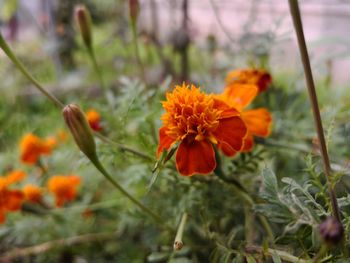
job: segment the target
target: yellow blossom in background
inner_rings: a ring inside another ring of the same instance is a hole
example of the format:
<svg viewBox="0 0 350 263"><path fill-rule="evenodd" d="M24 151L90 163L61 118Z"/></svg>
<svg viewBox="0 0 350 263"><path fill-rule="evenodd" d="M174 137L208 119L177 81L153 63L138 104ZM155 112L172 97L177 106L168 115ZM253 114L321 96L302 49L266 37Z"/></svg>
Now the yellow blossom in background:
<svg viewBox="0 0 350 263"><path fill-rule="evenodd" d="M93 109L91 109L86 112L86 117L89 124L92 130L97 131L101 131L102 129L102 127L100 123L101 119L100 113Z"/></svg>
<svg viewBox="0 0 350 263"><path fill-rule="evenodd" d="M47 184L48 190L53 194L55 198L55 202L57 207L61 207L63 206L65 202L73 201L76 197L77 193L77 188L80 184L81 182L81 178L77 176L73 175L57 175L50 178Z"/></svg>
<svg viewBox="0 0 350 263"><path fill-rule="evenodd" d="M31 165L36 164L41 156L42 155L50 155L53 149L56 145L57 144L56 140L52 137L50 137L46 139L42 139L31 133L27 133L29 134L24 135L21 140L20 143L20 157L22 162Z"/></svg>
<svg viewBox="0 0 350 263"><path fill-rule="evenodd" d="M6 176L0 177L0 223L4 222L6 217L6 213L15 211L20 210L24 198L24 194L19 190L14 190L10 189L11 185L21 181L25 177L25 173L23 171L17 170L7 174Z"/></svg>
<svg viewBox="0 0 350 263"><path fill-rule="evenodd" d="M262 92L266 90L271 83L272 82L272 78L271 76L266 70L262 69L238 69L240 70L236 70L229 72L225 80L226 84L226 86L231 86L235 84L249 84L256 85L258 88L259 92Z"/></svg>
<svg viewBox="0 0 350 263"><path fill-rule="evenodd" d="M23 191L25 198L25 200L30 202L37 203L41 203L43 196L43 189L35 185L29 184L28 184L24 186L22 191Z"/></svg>

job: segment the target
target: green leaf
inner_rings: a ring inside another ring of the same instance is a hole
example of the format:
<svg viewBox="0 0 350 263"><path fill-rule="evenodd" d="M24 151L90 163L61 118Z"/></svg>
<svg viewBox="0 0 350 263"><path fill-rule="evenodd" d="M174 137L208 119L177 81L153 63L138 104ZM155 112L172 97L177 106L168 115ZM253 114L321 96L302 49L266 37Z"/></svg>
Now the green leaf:
<svg viewBox="0 0 350 263"><path fill-rule="evenodd" d="M247 263L256 263L256 261L254 257L250 255L249 255L247 256L246 257Z"/></svg>
<svg viewBox="0 0 350 263"><path fill-rule="evenodd" d="M261 193L262 198L263 198L268 201L276 201L277 198L278 200L278 188L277 179L275 175L272 170L268 168L264 168L262 172L263 182L263 190Z"/></svg>
<svg viewBox="0 0 350 263"><path fill-rule="evenodd" d="M272 259L274 263L282 263L281 259L278 254L274 251L274 253L272 253Z"/></svg>

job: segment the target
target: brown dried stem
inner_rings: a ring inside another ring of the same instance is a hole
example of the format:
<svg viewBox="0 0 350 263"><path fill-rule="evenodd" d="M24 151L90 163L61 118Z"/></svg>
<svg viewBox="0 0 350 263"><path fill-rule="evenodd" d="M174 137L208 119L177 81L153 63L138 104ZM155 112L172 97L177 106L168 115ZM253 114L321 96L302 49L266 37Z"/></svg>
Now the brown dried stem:
<svg viewBox="0 0 350 263"><path fill-rule="evenodd" d="M323 128L317 98L314 82L307 49L306 45L305 40L301 18L298 4L298 0L289 0L289 5L292 18L297 37L300 53L304 69L308 91L313 113L315 125L320 146L321 155L323 163L324 171L326 177L329 194L331 200L332 210L333 216L341 223L340 213L334 189L332 185L332 179L330 163Z"/></svg>

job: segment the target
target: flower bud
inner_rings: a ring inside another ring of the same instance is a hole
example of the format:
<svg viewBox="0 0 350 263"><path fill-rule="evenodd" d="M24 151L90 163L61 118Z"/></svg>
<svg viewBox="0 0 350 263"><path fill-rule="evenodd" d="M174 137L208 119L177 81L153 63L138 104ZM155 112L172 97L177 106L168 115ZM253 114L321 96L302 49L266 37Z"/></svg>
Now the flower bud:
<svg viewBox="0 0 350 263"><path fill-rule="evenodd" d="M139 13L140 5L139 6L139 1L137 0L129 0L129 12L131 20L134 23L136 23Z"/></svg>
<svg viewBox="0 0 350 263"><path fill-rule="evenodd" d="M89 12L85 5L80 4L75 7L75 18L79 28L84 43L87 47L89 49L93 48L92 47L92 42L91 23L91 17Z"/></svg>
<svg viewBox="0 0 350 263"><path fill-rule="evenodd" d="M320 234L322 237L327 243L335 245L341 241L343 237L344 231L342 224L333 217L329 217L323 222L319 225L319 230Z"/></svg>
<svg viewBox="0 0 350 263"><path fill-rule="evenodd" d="M82 152L91 160L97 160L96 150L96 146L91 129L85 116L85 115L77 105L73 104L68 104L70 105L65 106L63 110L63 115L66 123L76 143Z"/></svg>

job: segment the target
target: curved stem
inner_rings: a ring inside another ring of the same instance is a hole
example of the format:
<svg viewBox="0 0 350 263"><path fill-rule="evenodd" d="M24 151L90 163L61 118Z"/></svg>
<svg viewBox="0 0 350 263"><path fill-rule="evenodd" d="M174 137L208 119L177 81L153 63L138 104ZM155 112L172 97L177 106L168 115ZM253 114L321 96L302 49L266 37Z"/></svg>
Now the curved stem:
<svg viewBox="0 0 350 263"><path fill-rule="evenodd" d="M149 161L154 161L154 158L140 151L125 145L115 142L108 138L97 132L94 132L94 135L100 139L102 141L113 146L118 148L123 151L129 152L137 156Z"/></svg>
<svg viewBox="0 0 350 263"><path fill-rule="evenodd" d="M29 81L42 93L50 100L52 101L54 105L60 108L64 107L63 103L59 101L56 97L44 89L39 83L27 70L24 66L17 58L3 37L0 32L0 47L8 57L22 73L22 74L26 76Z"/></svg>
<svg viewBox="0 0 350 263"><path fill-rule="evenodd" d="M161 217L145 206L141 203L124 189L118 182L114 180L112 176L108 173L100 162L97 157L95 158L90 159L91 161L94 165L109 182L127 198L144 212L150 216L156 221L162 225L163 227L172 232L173 232L173 229L167 225L166 224Z"/></svg>

